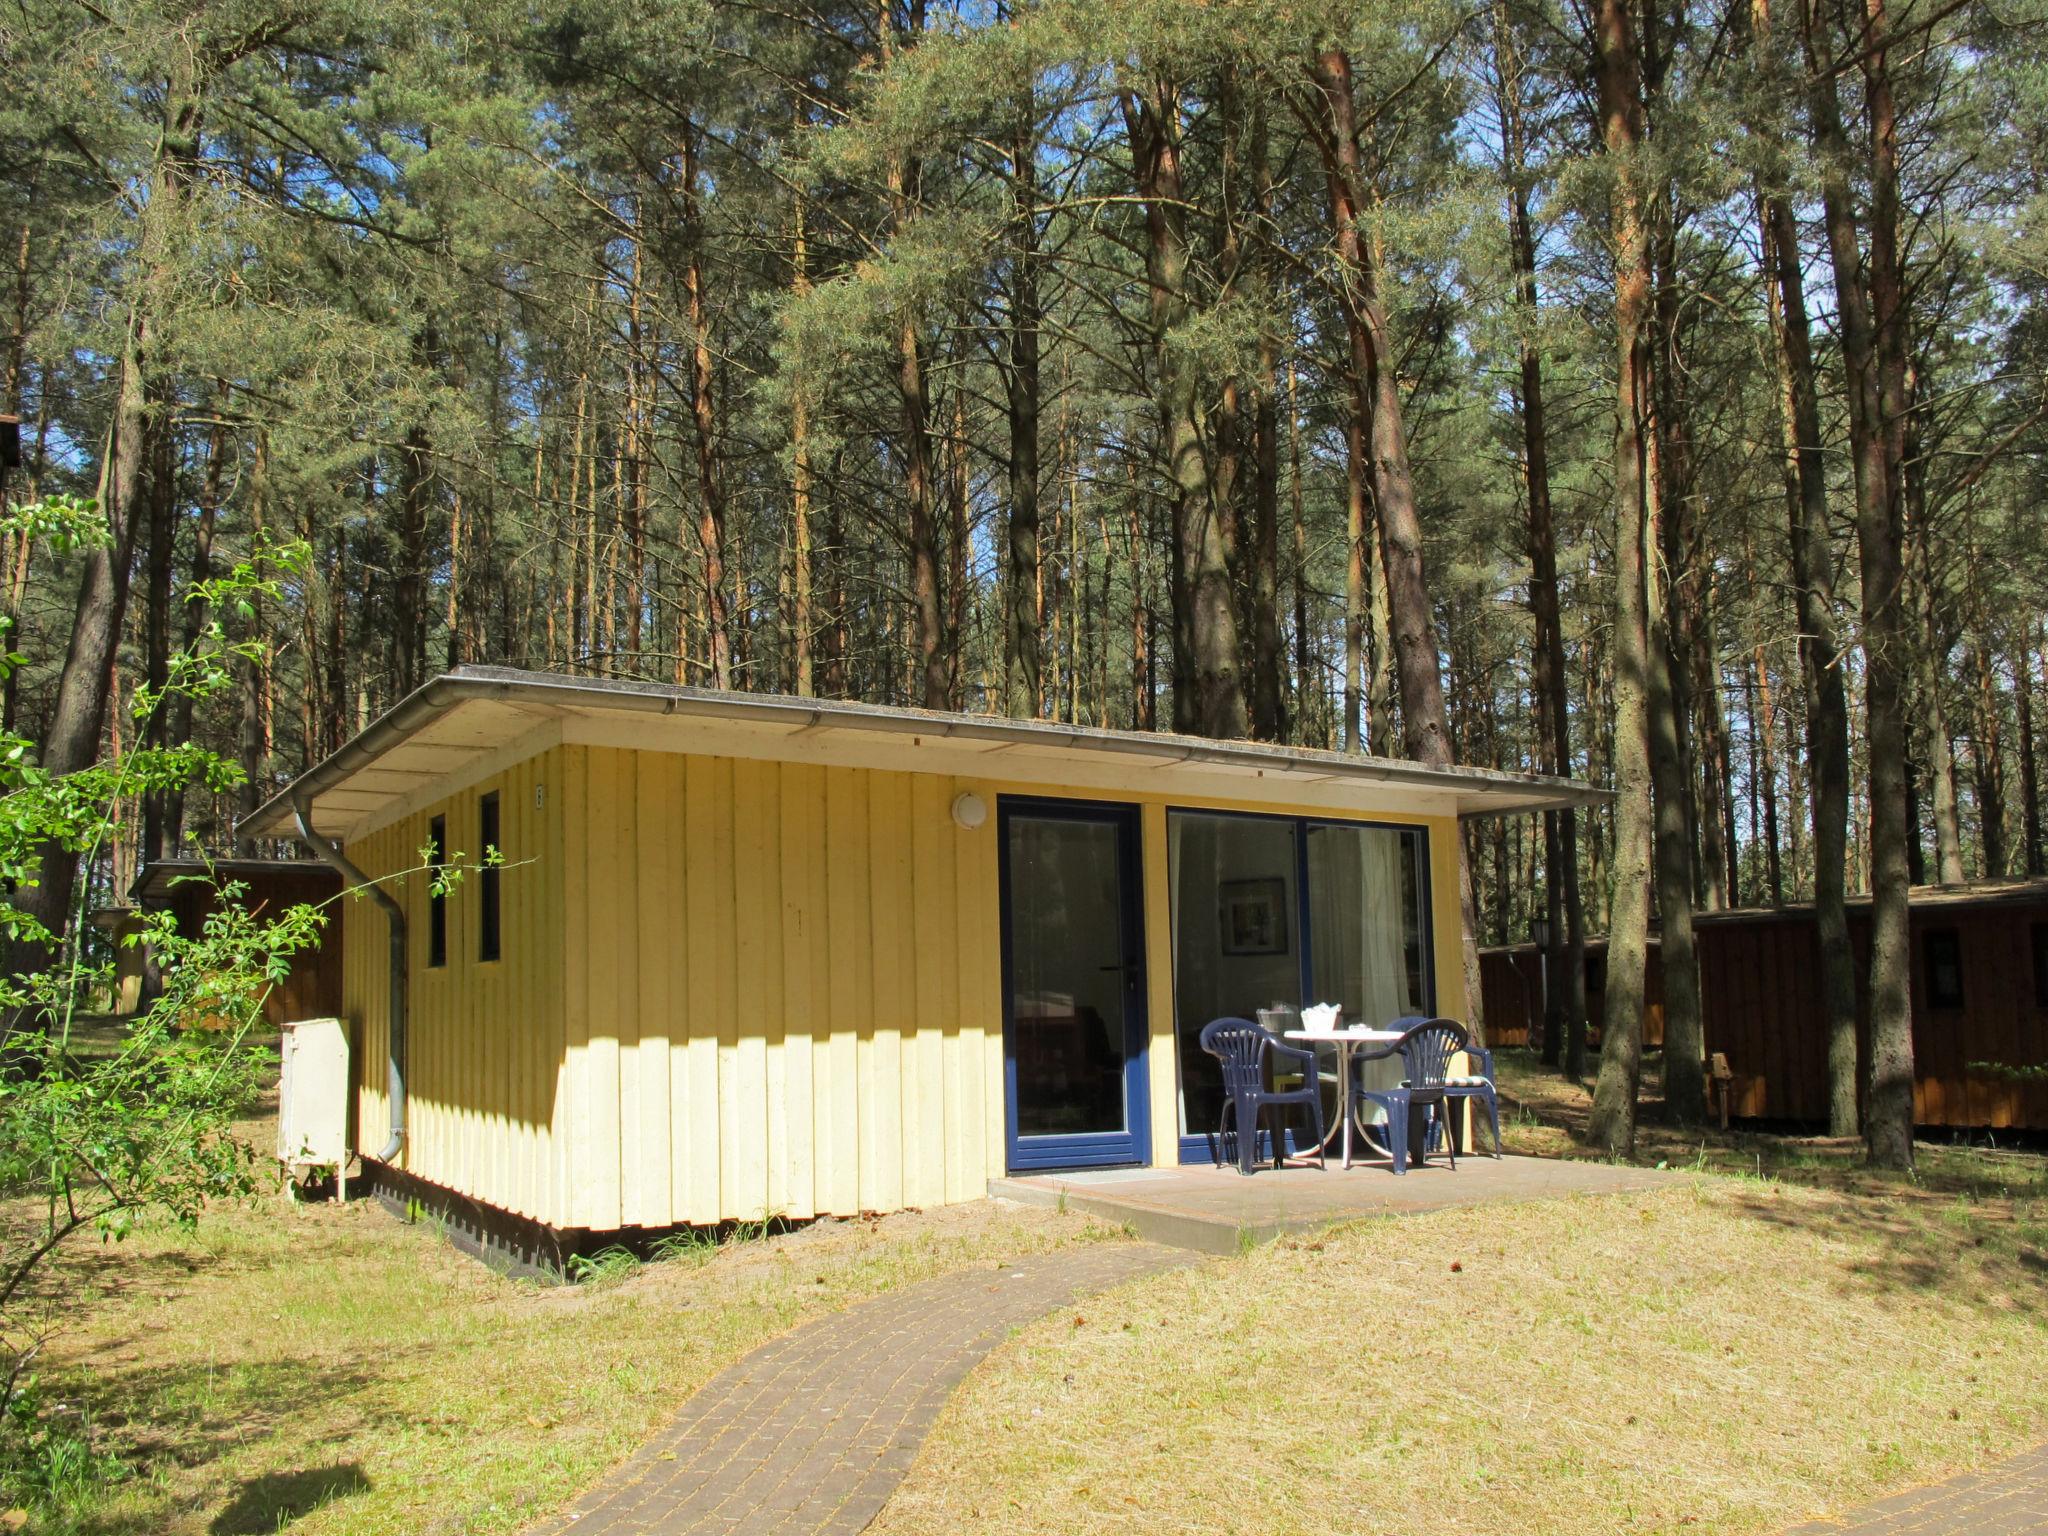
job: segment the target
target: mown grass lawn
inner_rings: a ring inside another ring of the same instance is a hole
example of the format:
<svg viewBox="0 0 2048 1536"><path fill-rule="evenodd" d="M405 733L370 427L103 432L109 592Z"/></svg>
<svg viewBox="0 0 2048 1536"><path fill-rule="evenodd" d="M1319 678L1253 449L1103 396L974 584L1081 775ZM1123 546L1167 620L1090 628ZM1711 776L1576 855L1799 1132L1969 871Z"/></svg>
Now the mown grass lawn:
<svg viewBox="0 0 2048 1536"><path fill-rule="evenodd" d="M2048 1158L1924 1146L1919 1184L1872 1177L1834 1143L1646 1131L1642 1156L1682 1167L1778 1171L1768 1179L1710 1170L1650 1193L1477 1208L1371 1222L1143 1281L1027 1328L967 1382L878 1529L889 1533L1338 1530L1531 1533L1763 1531L2014 1450L2048 1427ZM509 1532L546 1518L641 1441L719 1367L801 1320L943 1271L1114 1235L1065 1213L984 1204L808 1230L641 1268L614 1283L553 1289L504 1279L370 1204L291 1206L277 1201L213 1212L196 1235L147 1231L124 1245L72 1249L45 1286L65 1324L44 1364L48 1402L129 1470L37 1511L30 1528L73 1536ZM1571 1094L1509 1064L1511 1148L1568 1153Z"/></svg>
<svg viewBox="0 0 2048 1536"><path fill-rule="evenodd" d="M151 1231L109 1248L82 1243L48 1277L47 1292L65 1317L42 1374L55 1410L85 1418L93 1445L125 1463L127 1476L74 1489L57 1507L35 1510L29 1529L73 1536L221 1536L287 1530L299 1536L512 1532L557 1509L654 1430L715 1370L800 1320L939 1273L1108 1235L1077 1215L980 1205L814 1228L644 1267L612 1284L552 1288L503 1279L453 1249L426 1226L406 1226L368 1202L291 1207L280 1200L212 1212L193 1236Z"/></svg>
<svg viewBox="0 0 2048 1536"><path fill-rule="evenodd" d="M1691 1135L1644 1156L1733 1168L1758 1159L1785 1178L1704 1172L1653 1192L1457 1210L1369 1222L1138 1283L1025 1330L966 1383L876 1529L894 1536L949 1533L1180 1532L1319 1529L1555 1536L1621 1533L1766 1532L2012 1452L2048 1434L2048 1159L1923 1146L1920 1184L1864 1174L1840 1148ZM1571 1143L1526 1116L1508 1140L1561 1152Z"/></svg>

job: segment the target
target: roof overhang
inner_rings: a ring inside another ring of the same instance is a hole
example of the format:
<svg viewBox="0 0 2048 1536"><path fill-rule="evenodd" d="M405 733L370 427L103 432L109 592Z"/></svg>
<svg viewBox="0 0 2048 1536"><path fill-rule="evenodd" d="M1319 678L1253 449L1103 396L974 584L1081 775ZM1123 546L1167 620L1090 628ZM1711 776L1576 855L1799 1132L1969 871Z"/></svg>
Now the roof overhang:
<svg viewBox="0 0 2048 1536"><path fill-rule="evenodd" d="M317 858L230 858L208 859L179 857L147 861L140 869L128 890L130 900L161 904L181 881L202 881L209 885L219 881L240 881L252 884L281 880L339 881L331 867Z"/></svg>
<svg viewBox="0 0 2048 1536"><path fill-rule="evenodd" d="M245 819L241 836L293 837L295 797L306 800L317 833L350 841L557 744L579 744L983 778L1070 791L1155 792L1356 814L1383 812L1466 817L1519 813L1601 803L1608 792L1575 781L1462 768L1434 769L1404 760L1240 741L1228 741L619 680L586 679L500 668L469 666L428 682Z"/></svg>

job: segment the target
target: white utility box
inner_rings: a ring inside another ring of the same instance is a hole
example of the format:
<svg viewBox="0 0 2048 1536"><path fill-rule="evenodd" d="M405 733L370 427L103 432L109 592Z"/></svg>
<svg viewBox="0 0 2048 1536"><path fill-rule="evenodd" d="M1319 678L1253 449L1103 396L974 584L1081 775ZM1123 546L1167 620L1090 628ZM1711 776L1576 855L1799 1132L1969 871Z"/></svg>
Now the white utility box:
<svg viewBox="0 0 2048 1536"><path fill-rule="evenodd" d="M350 1086L348 1031L340 1018L321 1018L286 1023L282 1026L277 1155L294 1181L307 1169L334 1168L339 1199L346 1197L348 1099Z"/></svg>

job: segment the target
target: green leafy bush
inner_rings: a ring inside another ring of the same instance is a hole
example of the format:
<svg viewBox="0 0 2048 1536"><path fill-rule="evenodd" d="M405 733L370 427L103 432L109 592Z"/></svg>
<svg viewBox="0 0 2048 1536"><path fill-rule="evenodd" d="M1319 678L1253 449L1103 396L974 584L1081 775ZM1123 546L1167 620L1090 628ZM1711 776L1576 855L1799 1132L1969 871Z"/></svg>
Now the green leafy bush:
<svg viewBox="0 0 2048 1536"><path fill-rule="evenodd" d="M307 905L254 917L243 905L244 886L209 875L217 900L200 933L182 936L166 913L123 941L151 947L163 984L147 1011L125 1025L112 1049L83 1049L77 1020L112 984L116 954L85 921L86 883L55 927L16 902L37 884L47 853L91 861L111 833L110 807L123 799L190 788L228 789L242 778L236 764L192 746L133 749L59 778L43 770L27 737L0 732L0 940L8 956L0 982L0 1484L17 1503L59 1497L65 1487L112 1476L82 1417L41 1402L34 1363L75 1309L75 1300L49 1281L48 1260L82 1233L117 1242L147 1218L191 1225L210 1201L245 1198L258 1186L254 1154L229 1128L253 1102L271 1060L248 1039L269 989L287 977L294 955L317 940L326 915ZM164 685L139 691L135 710L144 721L178 694L196 701L229 685L238 647L213 620L174 659ZM105 538L105 525L93 503L57 498L7 509L0 531L62 549ZM235 613L305 562L302 549L273 548L192 589L210 614ZM24 662L10 647L0 654L0 678Z"/></svg>

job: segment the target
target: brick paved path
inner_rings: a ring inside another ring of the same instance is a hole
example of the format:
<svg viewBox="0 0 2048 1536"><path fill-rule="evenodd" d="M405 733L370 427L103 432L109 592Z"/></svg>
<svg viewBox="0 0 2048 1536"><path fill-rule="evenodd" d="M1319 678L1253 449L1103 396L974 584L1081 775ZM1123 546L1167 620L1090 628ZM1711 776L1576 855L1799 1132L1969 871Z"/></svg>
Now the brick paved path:
<svg viewBox="0 0 2048 1536"><path fill-rule="evenodd" d="M1194 1259L1190 1254L1144 1243L1097 1244L950 1275L862 1303L767 1343L711 1380L690 1399L675 1421L542 1532L579 1536L709 1536L740 1532L849 1536L867 1527L901 1479L944 1402L966 1373L1016 1327L1090 1292Z"/></svg>
<svg viewBox="0 0 2048 1536"><path fill-rule="evenodd" d="M1787 1531L1783 1536L2048 1536L2048 1443L1984 1470L1902 1492L1849 1513L1841 1519L1811 1522Z"/></svg>

